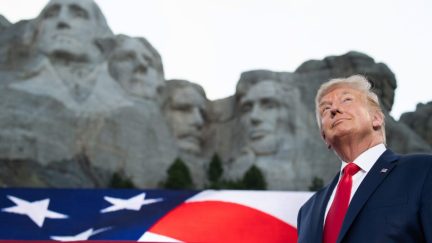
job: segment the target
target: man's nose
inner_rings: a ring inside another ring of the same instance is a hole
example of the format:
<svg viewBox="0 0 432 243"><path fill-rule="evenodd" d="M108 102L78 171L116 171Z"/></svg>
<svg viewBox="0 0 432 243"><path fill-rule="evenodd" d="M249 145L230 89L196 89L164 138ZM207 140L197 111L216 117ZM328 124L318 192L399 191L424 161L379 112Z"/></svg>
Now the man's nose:
<svg viewBox="0 0 432 243"><path fill-rule="evenodd" d="M336 116L339 112L340 115L341 112L338 106L334 105L333 104L330 110L330 113L332 118Z"/></svg>
<svg viewBox="0 0 432 243"><path fill-rule="evenodd" d="M71 28L70 24L67 22L70 20L67 12L64 8L62 8L59 13L58 18L57 28L60 29L67 29Z"/></svg>
<svg viewBox="0 0 432 243"><path fill-rule="evenodd" d="M203 126L204 125L204 121L203 117L199 108L194 108L192 111L192 124L197 128L200 130Z"/></svg>
<svg viewBox="0 0 432 243"><path fill-rule="evenodd" d="M258 106L260 105L254 105L252 108L250 115L250 120L252 124L253 125L257 125L261 123L263 118L262 109Z"/></svg>
<svg viewBox="0 0 432 243"><path fill-rule="evenodd" d="M149 65L149 63L144 57L137 55L137 58L135 60L135 71L138 72L142 73L146 73Z"/></svg>
<svg viewBox="0 0 432 243"><path fill-rule="evenodd" d="M60 29L70 29L70 25L63 21L59 21L57 25L57 28Z"/></svg>

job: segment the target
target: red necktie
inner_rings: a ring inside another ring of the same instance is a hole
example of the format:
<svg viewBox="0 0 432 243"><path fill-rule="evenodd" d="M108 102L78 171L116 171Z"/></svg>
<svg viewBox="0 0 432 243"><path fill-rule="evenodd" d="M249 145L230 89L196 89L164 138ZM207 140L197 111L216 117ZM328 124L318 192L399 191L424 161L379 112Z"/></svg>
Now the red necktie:
<svg viewBox="0 0 432 243"><path fill-rule="evenodd" d="M325 221L324 228L323 243L335 243L337 239L342 226L343 221L348 208L350 197L352 185L352 176L357 173L360 169L357 165L353 163L349 163L343 170L343 174L341 179L339 182L333 202L330 208Z"/></svg>

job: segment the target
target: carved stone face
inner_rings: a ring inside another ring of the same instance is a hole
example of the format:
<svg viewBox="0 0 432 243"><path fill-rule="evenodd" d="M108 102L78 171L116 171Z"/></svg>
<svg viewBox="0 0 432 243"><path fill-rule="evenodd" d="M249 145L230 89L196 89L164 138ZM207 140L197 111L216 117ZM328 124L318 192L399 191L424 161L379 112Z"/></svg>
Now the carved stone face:
<svg viewBox="0 0 432 243"><path fill-rule="evenodd" d="M205 119L205 99L194 87L187 87L183 88L180 88L174 92L171 98L171 102L165 110L168 122L176 138L179 148L185 151L193 153L197 153L201 152L202 140L202 130Z"/></svg>
<svg viewBox="0 0 432 243"><path fill-rule="evenodd" d="M89 61L93 60L99 55L99 51L94 44L95 37L99 27L95 18L93 8L93 1L89 0L51 0L44 9L39 18L38 33L38 42L39 48L46 56L57 56L65 59L85 61Z"/></svg>
<svg viewBox="0 0 432 243"><path fill-rule="evenodd" d="M248 146L254 151L256 155L268 155L276 152L282 140L282 136L288 136L284 132L282 123L287 121L286 109L282 104L281 90L282 88L280 84L270 80L262 81L251 87L247 93L240 99L241 121L245 129Z"/></svg>
<svg viewBox="0 0 432 243"><path fill-rule="evenodd" d="M153 55L138 39L130 38L125 38L113 52L109 61L109 71L112 77L117 80L124 89L131 94L138 96L151 98L156 96L158 88L163 84L161 76L155 68L153 63L154 59Z"/></svg>

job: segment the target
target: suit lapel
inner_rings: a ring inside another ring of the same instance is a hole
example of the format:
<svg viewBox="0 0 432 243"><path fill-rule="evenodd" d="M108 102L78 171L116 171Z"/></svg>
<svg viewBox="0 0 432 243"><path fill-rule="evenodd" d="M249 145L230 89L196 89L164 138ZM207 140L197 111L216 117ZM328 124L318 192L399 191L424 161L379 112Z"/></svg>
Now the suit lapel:
<svg viewBox="0 0 432 243"><path fill-rule="evenodd" d="M326 210L327 204L336 185L338 181L339 177L339 173L338 173L329 185L324 190L322 195L317 201L317 205L320 205L317 209L318 211L314 213L314 217L317 217L311 222L315 222L315 226L314 224L315 229L313 231L318 238L315 242L322 242L323 230L325 212Z"/></svg>
<svg viewBox="0 0 432 243"><path fill-rule="evenodd" d="M360 185L352 199L343 223L342 228L340 232L339 237L337 242L341 242L341 241L347 232L352 223L369 198L394 167L397 163L394 163L399 157L390 150L386 150L380 157L368 173ZM380 172L384 169L387 169L385 173Z"/></svg>

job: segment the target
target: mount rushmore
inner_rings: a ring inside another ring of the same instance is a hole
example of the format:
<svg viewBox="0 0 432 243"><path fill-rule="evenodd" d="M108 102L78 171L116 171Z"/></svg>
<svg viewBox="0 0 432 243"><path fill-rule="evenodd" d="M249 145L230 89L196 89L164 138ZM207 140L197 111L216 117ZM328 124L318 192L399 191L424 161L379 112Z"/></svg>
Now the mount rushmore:
<svg viewBox="0 0 432 243"><path fill-rule="evenodd" d="M165 80L162 59L157 50L144 38L113 34L98 6L91 0L51 0L35 19L22 21L12 24L0 14L0 186L58 187L106 187L114 173L120 173L141 188L157 188L167 176L167 170L176 158L181 158L189 168L196 188L201 188L208 184L206 173L212 156L217 154L223 162L223 178L233 180L240 178L253 164L262 171L269 189L284 190L307 190L315 177L327 182L337 171L338 159L320 139L314 115L314 95L320 84L332 78L358 74L366 75L373 84L386 114L387 146L399 153L432 151L431 104L419 104L417 111L404 114L398 122L390 116L397 84L395 76L388 67L365 54L353 51L340 56L330 56L323 59L306 61L293 72L276 72L268 70L253 70L242 73L233 96L218 100L208 100L202 86L185 80Z"/></svg>

